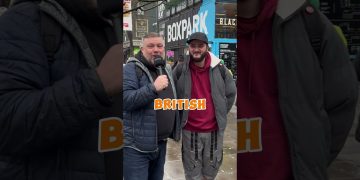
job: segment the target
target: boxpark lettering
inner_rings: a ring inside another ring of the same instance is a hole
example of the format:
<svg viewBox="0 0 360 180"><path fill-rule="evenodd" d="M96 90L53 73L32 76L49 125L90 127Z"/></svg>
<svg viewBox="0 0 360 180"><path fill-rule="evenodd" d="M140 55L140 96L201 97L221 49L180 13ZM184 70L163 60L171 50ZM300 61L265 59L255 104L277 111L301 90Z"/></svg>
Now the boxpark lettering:
<svg viewBox="0 0 360 180"><path fill-rule="evenodd" d="M203 32L208 35L208 32L206 24L206 19L208 12L209 11L203 11L205 12L200 12L200 15L196 14L191 17L186 18L188 19L183 19L177 22L167 25L167 41L168 43L177 41L188 38L193 32Z"/></svg>

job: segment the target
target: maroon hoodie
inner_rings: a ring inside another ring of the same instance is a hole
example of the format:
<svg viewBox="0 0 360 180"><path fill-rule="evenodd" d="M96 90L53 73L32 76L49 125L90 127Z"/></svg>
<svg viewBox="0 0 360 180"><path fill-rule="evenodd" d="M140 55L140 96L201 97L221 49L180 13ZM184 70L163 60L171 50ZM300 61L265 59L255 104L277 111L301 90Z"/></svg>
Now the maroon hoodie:
<svg viewBox="0 0 360 180"><path fill-rule="evenodd" d="M191 90L191 99L206 99L206 110L189 110L188 120L184 128L187 130L195 132L209 132L213 131L217 129L217 124L215 114L214 105L212 99L211 92L211 88L209 72L210 72L211 57L209 53L206 53L204 67L199 67L190 59L189 65L191 74L191 79L192 83Z"/></svg>
<svg viewBox="0 0 360 180"><path fill-rule="evenodd" d="M237 119L255 118L258 117L262 119L259 131L260 143L262 147L258 149L248 149L237 153L237 172L238 180L287 180L292 179L291 170L291 166L287 136L284 127L278 99L278 83L275 60L272 50L272 18L276 9L277 0L264 0L262 4L261 10L258 15L250 19L245 19L238 17L238 44L238 62L237 66L238 70L237 89Z"/></svg>

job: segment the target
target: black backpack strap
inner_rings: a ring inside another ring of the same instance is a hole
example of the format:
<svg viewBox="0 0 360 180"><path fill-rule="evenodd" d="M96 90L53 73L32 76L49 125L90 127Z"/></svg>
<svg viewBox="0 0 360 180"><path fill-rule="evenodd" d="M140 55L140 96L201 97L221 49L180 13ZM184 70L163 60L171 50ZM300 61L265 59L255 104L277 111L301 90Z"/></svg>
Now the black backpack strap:
<svg viewBox="0 0 360 180"><path fill-rule="evenodd" d="M184 69L183 70L184 66L184 63L179 63L181 64L177 64L175 70L176 72L175 73L177 81L180 77Z"/></svg>
<svg viewBox="0 0 360 180"><path fill-rule="evenodd" d="M316 8L309 3L307 3L302 11L302 15L309 38L314 51L319 59L320 59L321 43L322 45L323 37L323 33L325 28L324 24L321 23L321 18L319 12L316 11Z"/></svg>
<svg viewBox="0 0 360 180"><path fill-rule="evenodd" d="M136 75L139 80L140 80L143 74L143 70L138 66L135 64Z"/></svg>
<svg viewBox="0 0 360 180"><path fill-rule="evenodd" d="M55 59L54 57L56 53L60 46L62 38L63 29L59 23L49 15L43 11L41 9L40 11L40 30L43 46L44 49L49 63L53 63ZM31 2L35 3L40 4L41 0L12 0L10 7L20 4L20 3Z"/></svg>
<svg viewBox="0 0 360 180"><path fill-rule="evenodd" d="M135 69L137 78L139 81L142 76L144 72L145 71L141 69L137 63L139 63L139 60L136 59L132 57L131 57L127 60L127 64L132 63L136 64L135 65Z"/></svg>
<svg viewBox="0 0 360 180"><path fill-rule="evenodd" d="M41 10L40 15L40 31L43 43L43 47L44 47L47 58L50 64L54 62L55 58L55 54L59 48L61 43L63 30L60 24L47 14Z"/></svg>
<svg viewBox="0 0 360 180"><path fill-rule="evenodd" d="M226 73L227 67L226 69L225 65L221 64L219 64L219 68L222 78L224 81L225 83L226 79Z"/></svg>
<svg viewBox="0 0 360 180"><path fill-rule="evenodd" d="M10 7L11 7L24 2L31 2L40 3L41 0L11 0L9 6Z"/></svg>

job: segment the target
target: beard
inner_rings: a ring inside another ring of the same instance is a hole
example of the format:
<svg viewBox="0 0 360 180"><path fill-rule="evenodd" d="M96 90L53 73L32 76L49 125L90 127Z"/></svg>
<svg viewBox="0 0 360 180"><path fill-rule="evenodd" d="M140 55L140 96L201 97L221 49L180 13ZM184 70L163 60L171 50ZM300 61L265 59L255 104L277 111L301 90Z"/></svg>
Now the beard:
<svg viewBox="0 0 360 180"><path fill-rule="evenodd" d="M192 55L194 54L190 54L190 59L195 62L199 62L203 61L207 53L208 52L205 52L201 54L200 58L196 58Z"/></svg>

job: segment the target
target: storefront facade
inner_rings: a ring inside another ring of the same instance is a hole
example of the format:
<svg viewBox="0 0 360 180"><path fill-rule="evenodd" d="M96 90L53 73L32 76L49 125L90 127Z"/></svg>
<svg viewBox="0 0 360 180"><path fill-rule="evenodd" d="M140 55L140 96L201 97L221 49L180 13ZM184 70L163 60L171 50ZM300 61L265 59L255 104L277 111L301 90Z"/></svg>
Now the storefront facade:
<svg viewBox="0 0 360 180"><path fill-rule="evenodd" d="M159 25L160 33L164 35L165 39L166 54L168 61L175 61L182 55L186 55L188 49L187 46L186 41L193 32L201 32L206 33L211 44L209 44L211 52L224 61L225 65L233 72L235 79L236 77L236 5L236 1L226 1L204 0L202 2L194 3L189 6L187 6L179 12L159 21Z"/></svg>

